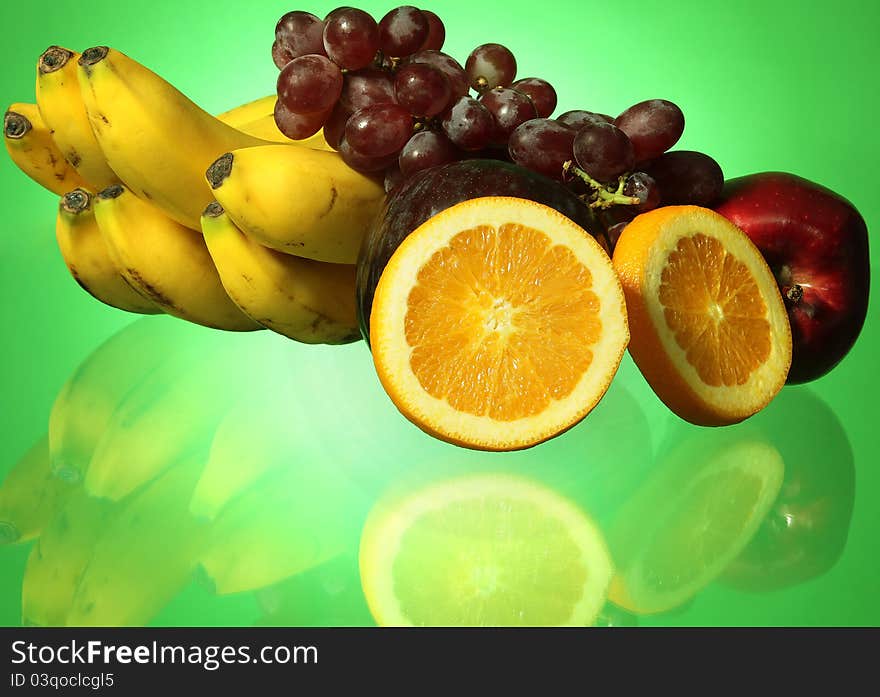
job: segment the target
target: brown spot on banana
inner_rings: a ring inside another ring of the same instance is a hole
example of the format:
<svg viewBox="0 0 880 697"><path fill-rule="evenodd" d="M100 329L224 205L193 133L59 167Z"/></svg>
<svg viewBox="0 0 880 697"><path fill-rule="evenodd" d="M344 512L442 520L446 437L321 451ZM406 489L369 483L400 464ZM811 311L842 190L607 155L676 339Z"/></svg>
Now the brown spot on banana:
<svg viewBox="0 0 880 697"><path fill-rule="evenodd" d="M335 184L331 184L331 198L327 207L318 217L319 219L324 217L328 215L333 209L338 196L338 192Z"/></svg>

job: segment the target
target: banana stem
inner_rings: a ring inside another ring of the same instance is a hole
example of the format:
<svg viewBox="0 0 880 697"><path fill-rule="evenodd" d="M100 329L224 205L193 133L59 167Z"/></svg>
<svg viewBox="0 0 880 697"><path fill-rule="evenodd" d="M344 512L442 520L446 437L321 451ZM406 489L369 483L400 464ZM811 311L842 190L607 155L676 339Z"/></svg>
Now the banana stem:
<svg viewBox="0 0 880 697"><path fill-rule="evenodd" d="M38 69L41 74L48 74L56 71L64 67L74 54L73 52L65 48L53 45L46 49L40 57L38 64Z"/></svg>

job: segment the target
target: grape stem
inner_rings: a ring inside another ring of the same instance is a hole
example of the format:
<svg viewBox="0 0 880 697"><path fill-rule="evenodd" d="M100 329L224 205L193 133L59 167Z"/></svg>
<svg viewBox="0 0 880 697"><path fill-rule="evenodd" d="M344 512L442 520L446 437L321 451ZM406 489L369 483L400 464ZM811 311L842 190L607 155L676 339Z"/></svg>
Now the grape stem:
<svg viewBox="0 0 880 697"><path fill-rule="evenodd" d="M619 177L617 188L613 190L594 179L585 171L577 166L571 161L566 161L563 165L563 174L572 174L581 179L593 189L593 193L582 196L591 208L609 208L614 205L637 205L641 203L638 197L627 196L623 194L626 176Z"/></svg>

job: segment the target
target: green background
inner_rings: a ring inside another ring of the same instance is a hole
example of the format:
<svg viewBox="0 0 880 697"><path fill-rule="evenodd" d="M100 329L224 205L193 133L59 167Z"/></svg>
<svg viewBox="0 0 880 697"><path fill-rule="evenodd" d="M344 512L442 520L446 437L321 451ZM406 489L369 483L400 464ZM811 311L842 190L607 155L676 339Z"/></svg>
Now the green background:
<svg viewBox="0 0 880 697"><path fill-rule="evenodd" d="M718 159L728 177L769 170L789 171L820 183L847 197L861 212L871 232L871 269L878 269L880 205L875 178L880 151L877 133L880 6L873 2L736 2L542 3L509 1L498 7L469 1L430 4L447 24L446 50L462 62L474 45L491 41L506 44L519 59L519 76L536 75L551 80L560 95L557 113L578 107L614 114L639 100L662 97L680 104L688 121L679 148L703 150ZM274 24L286 10L305 9L322 16L336 4L319 2L299 8L276 2L126 2L57 0L52 6L21 2L4 23L0 91L4 102L33 101L35 59L51 43L78 50L106 43L145 63L207 109L215 113L274 91L276 71L269 54ZM45 433L49 409L62 384L95 347L134 318L101 305L79 290L66 271L52 233L57 198L26 179L7 158L0 158L0 193L5 224L0 283L4 319L0 366L0 474ZM850 355L830 374L805 388L828 405L845 430L856 471L855 498L847 544L839 561L823 576L784 590L755 595L714 582L680 611L638 619L641 624L880 624L878 538L880 488L878 418L880 331L875 283L865 329ZM383 401L364 346L312 349L285 343L281 337L265 334L235 338L249 351L289 352L291 376L343 366L354 378L332 381L300 396L311 404L360 403L373 410L349 415L361 424L338 423L340 431L356 442L365 468L387 460L388 442L398 463L426 452L445 458L449 448L430 443ZM610 446L582 460L577 451L592 417L571 433L516 460L474 455L464 466L519 467L521 462L608 472L637 458L625 432ZM168 624L254 622L262 612L254 594L215 598L197 582L181 593L155 621ZM654 397L627 356L609 395L621 403L615 409L637 408L651 447L646 464L685 428ZM19 622L21 577L28 546L0 547L0 625ZM834 462L840 451L824 444L822 432L801 430L798 419L787 419L782 404L768 422L781 447L816 438L818 455ZM313 617L316 622L357 623L365 620L357 601L351 601L351 613ZM596 489L587 498L602 508L604 479L582 484ZM283 412L295 396L276 392L267 396ZM368 2L359 5L379 18L392 5ZM340 417L319 406L328 421ZM209 331L193 327L193 338Z"/></svg>

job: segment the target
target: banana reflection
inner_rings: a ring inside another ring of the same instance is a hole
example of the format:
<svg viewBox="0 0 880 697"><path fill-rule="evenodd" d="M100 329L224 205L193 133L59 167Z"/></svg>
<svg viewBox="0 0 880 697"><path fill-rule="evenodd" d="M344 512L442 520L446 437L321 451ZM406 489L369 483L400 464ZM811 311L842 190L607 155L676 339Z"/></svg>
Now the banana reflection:
<svg viewBox="0 0 880 697"><path fill-rule="evenodd" d="M726 570L722 578L724 583L746 591L771 591L791 586L820 576L832 568L841 556L848 536L855 495L855 473L853 452L844 429L834 412L807 387L785 389L766 411L756 417L756 423L776 445L784 457L786 470L782 488L770 512L751 542Z"/></svg>
<svg viewBox="0 0 880 697"><path fill-rule="evenodd" d="M307 350L298 351L296 371L290 371L290 345L257 336L224 335L156 317L137 321L97 349L70 378L53 406L49 438L19 463L0 488L0 518L5 542L35 538L22 581L22 622L33 625L145 625L198 574L207 579L218 594L247 591L277 583L354 547L366 507L345 475L327 458L328 445L315 442L308 417L309 402L318 397L297 391L300 373L331 368L331 356L321 366ZM161 359L141 360L141 354L162 351Z"/></svg>

